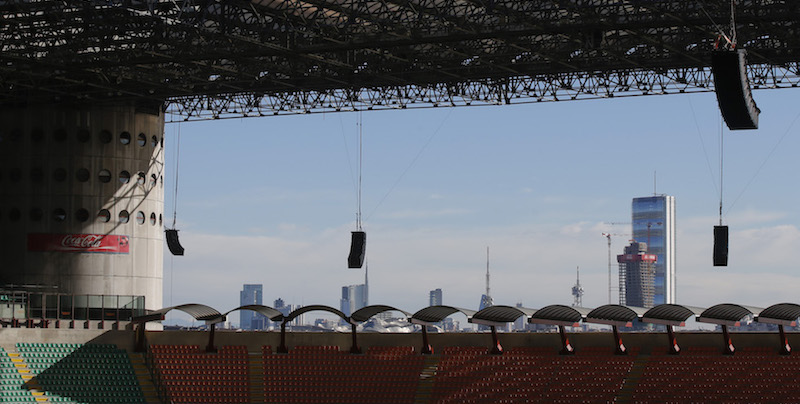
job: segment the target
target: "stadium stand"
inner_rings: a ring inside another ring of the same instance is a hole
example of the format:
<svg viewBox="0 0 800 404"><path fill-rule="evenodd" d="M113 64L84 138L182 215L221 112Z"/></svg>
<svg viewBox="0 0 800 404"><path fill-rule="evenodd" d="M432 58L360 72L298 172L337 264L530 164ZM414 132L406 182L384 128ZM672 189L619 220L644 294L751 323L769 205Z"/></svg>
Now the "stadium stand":
<svg viewBox="0 0 800 404"><path fill-rule="evenodd" d="M334 346L299 346L294 348L287 354L273 354L270 350L264 349L265 374L264 379L264 394L268 402L281 403L294 402L317 403L329 403L334 402L345 403L410 403L414 401L424 360L422 356L415 354L412 347L371 347L364 355L352 355Z"/></svg>
<svg viewBox="0 0 800 404"><path fill-rule="evenodd" d="M66 403L144 403L145 401L126 351L111 344L41 343L17 342L16 348L22 361L18 367L25 381L20 387L27 390L38 401Z"/></svg>
<svg viewBox="0 0 800 404"><path fill-rule="evenodd" d="M162 401L176 403L249 403L248 376L248 353L245 346L222 346L217 353L208 353L201 351L198 345L150 345L148 352L148 361L152 367L156 383L163 395Z"/></svg>

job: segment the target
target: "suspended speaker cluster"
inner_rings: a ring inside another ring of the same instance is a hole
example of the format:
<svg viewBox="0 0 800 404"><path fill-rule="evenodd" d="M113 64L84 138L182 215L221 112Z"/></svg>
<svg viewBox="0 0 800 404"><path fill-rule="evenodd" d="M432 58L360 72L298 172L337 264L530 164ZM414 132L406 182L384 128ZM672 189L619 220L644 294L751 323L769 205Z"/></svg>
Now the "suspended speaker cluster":
<svg viewBox="0 0 800 404"><path fill-rule="evenodd" d="M743 48L736 50L717 50L712 53L712 69L716 94L720 110L729 130L752 129L757 129L760 110L753 99L746 71L746 52Z"/></svg>
<svg viewBox="0 0 800 404"><path fill-rule="evenodd" d="M178 229L166 229L165 232L166 237L167 245L170 251L173 255L180 256L184 256L184 249L181 245L178 238Z"/></svg>
<svg viewBox="0 0 800 404"><path fill-rule="evenodd" d="M352 235L350 252L348 258L348 268L361 268L363 265L365 256L366 234L364 231L353 231Z"/></svg>
<svg viewBox="0 0 800 404"><path fill-rule="evenodd" d="M714 226L714 236L713 259L713 266L727 266L728 258L728 235L729 233L728 226Z"/></svg>

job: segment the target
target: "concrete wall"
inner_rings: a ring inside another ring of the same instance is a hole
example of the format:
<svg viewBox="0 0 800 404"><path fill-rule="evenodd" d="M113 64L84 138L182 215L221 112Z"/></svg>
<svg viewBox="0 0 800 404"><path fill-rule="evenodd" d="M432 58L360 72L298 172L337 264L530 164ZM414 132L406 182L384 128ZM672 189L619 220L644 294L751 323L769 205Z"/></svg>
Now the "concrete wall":
<svg viewBox="0 0 800 404"><path fill-rule="evenodd" d="M131 295L146 296L146 308L162 308L163 198L164 152L163 147L164 118L160 108L149 108L146 112L131 105L121 106L4 108L0 113L0 244L0 288L25 286L28 290L84 295ZM89 252L83 244L93 242L76 235L125 236L118 241L129 245L129 253ZM126 224L119 220L123 211L130 216ZM119 180L125 172L131 177L127 182ZM101 214L107 211L110 219L106 222ZM82 252L63 251L71 247Z"/></svg>

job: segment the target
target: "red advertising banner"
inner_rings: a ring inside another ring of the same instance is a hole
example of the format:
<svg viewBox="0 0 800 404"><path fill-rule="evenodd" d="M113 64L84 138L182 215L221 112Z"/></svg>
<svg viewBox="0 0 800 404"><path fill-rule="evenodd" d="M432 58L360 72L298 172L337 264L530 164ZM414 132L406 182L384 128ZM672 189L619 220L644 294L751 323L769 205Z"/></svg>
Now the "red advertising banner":
<svg viewBox="0 0 800 404"><path fill-rule="evenodd" d="M54 234L33 233L28 234L27 247L28 251L37 252L71 252L94 253L125 254L129 254L129 237L124 235L77 234Z"/></svg>

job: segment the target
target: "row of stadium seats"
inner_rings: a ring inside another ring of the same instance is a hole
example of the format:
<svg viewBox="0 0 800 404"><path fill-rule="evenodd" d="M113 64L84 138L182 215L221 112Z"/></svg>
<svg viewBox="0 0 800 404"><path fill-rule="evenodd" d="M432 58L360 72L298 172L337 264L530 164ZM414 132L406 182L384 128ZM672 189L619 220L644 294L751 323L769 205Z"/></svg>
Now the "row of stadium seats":
<svg viewBox="0 0 800 404"><path fill-rule="evenodd" d="M15 345L33 379L20 387L33 388L43 391L49 402L70 403L143 403L144 399L136 376L131 365L127 352L111 344L26 343L20 342Z"/></svg>
<svg viewBox="0 0 800 404"><path fill-rule="evenodd" d="M205 353L196 345L150 345L148 352L157 383L165 393L169 402L180 403L249 403L248 376L248 354L245 346L223 346L214 354Z"/></svg>
<svg viewBox="0 0 800 404"><path fill-rule="evenodd" d="M286 355L271 355L271 349L264 348L264 396L267 402L283 403L288 402L322 403L331 402L364 403L410 403L414 401L424 360L423 356L417 355L411 347L379 347L369 348L364 355L353 355L345 351L339 351L338 347L313 347L299 346L294 348Z"/></svg>

